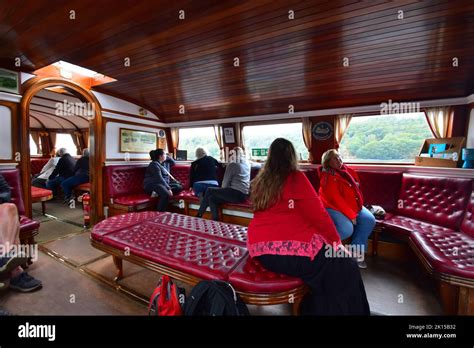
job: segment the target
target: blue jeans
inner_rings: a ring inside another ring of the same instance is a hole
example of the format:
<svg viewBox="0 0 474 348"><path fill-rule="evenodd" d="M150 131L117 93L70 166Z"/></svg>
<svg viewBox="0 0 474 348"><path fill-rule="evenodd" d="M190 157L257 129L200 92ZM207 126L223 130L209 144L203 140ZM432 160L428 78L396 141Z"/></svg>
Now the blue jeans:
<svg viewBox="0 0 474 348"><path fill-rule="evenodd" d="M61 187L64 193L66 199L70 199L72 194L72 191L73 187L81 184L89 182L89 176L84 174L79 174L68 178L61 182Z"/></svg>
<svg viewBox="0 0 474 348"><path fill-rule="evenodd" d="M52 191L54 196L57 196L57 187L67 178L60 176L56 176L55 178L46 182L46 188Z"/></svg>
<svg viewBox="0 0 474 348"><path fill-rule="evenodd" d="M353 225L350 219L340 212L329 208L326 209L331 217L342 240L344 240L352 236L352 245L360 245L364 247L364 252L368 251L368 238L371 234L376 223L375 218L369 210L363 207L356 217L356 225Z"/></svg>
<svg viewBox="0 0 474 348"><path fill-rule="evenodd" d="M195 196L199 197L202 192L204 195L208 187L218 187L218 185L205 183L201 183L197 182L198 183L194 183L192 187L194 192Z"/></svg>

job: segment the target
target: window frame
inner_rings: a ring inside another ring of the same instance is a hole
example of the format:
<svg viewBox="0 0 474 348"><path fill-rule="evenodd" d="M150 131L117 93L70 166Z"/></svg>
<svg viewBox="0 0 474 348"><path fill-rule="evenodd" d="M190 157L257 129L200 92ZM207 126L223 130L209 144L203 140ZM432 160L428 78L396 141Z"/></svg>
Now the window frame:
<svg viewBox="0 0 474 348"><path fill-rule="evenodd" d="M215 125L211 124L212 125L204 125L192 126L178 127L179 141L180 144L181 141L181 137L180 130L185 129L207 128L209 128L213 129ZM195 159L189 159L189 151L188 153L188 160L184 161L180 161L180 162L189 163L193 162ZM218 149L219 147L219 146L215 137L214 130L213 131L213 138L217 147ZM218 155L217 154L216 159L220 161L220 155ZM181 150L179 146L179 144L178 145L178 150ZM194 157L194 153L192 153L193 155Z"/></svg>
<svg viewBox="0 0 474 348"><path fill-rule="evenodd" d="M240 131L242 135L242 141L244 141L244 127L249 126L260 126L267 125L284 124L288 124L299 123L302 125L303 122L301 118L292 118L288 119L280 119L268 121L256 121L242 122L240 125ZM312 163L308 160L310 159L304 160L299 160L298 158L298 163L303 164L308 163ZM252 162L261 163L263 163L267 160L257 159L259 160L252 159ZM301 132L301 139L304 145L304 143L303 134Z"/></svg>
<svg viewBox="0 0 474 348"><path fill-rule="evenodd" d="M394 161L393 162L385 161L360 161L352 159L348 159L342 158L344 163L352 165L372 165L395 166L401 166L399 165L408 166L415 166L415 157L412 162ZM391 114L386 115L382 115L378 112L368 112L361 114L361 113L353 115L353 118L361 117L382 116L387 116ZM425 117L425 120L427 124L432 136L434 137L434 135ZM420 151L423 145L424 144L420 144ZM424 110L419 112L424 114ZM348 127L346 131L350 128ZM340 147L339 144L338 151Z"/></svg>

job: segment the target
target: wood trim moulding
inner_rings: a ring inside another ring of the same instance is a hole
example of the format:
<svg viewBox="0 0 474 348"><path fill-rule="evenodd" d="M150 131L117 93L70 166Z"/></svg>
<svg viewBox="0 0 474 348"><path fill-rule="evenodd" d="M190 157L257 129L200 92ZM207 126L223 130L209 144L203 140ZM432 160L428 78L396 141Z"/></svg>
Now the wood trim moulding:
<svg viewBox="0 0 474 348"><path fill-rule="evenodd" d="M81 85L63 78L44 78L36 77L25 82L22 86L24 91L24 95L21 101L21 126L18 137L21 144L21 152L24 157L20 164L22 176L23 193L25 206L26 215L30 217L32 213L31 200L31 175L29 141L29 122L30 104L34 96L40 91L48 87L60 85L71 89L79 94L89 103L95 105L95 116L89 120L90 132L90 146L92 150L90 156L90 164L93 169L90 180L91 184L91 223L95 224L104 218L103 206L103 176L104 148L103 126L101 108L101 104L92 92L88 89Z"/></svg>
<svg viewBox="0 0 474 348"><path fill-rule="evenodd" d="M155 121L150 119L140 119L137 117L132 117L128 116L120 115L114 112L105 111L102 116L107 119L122 120L122 121L137 122L137 120L141 120L140 125L149 125L161 127L165 128L169 126L164 123L159 121Z"/></svg>
<svg viewBox="0 0 474 348"><path fill-rule="evenodd" d="M137 159L135 160L126 161L122 159L111 159L104 162L104 166L111 166L120 165L124 165L124 163L129 163L131 165L148 165L150 162L150 160ZM132 163L129 162L134 162Z"/></svg>
<svg viewBox="0 0 474 348"><path fill-rule="evenodd" d="M352 113L356 114L380 112L380 104L374 105L339 108L315 110L296 112L292 114L286 113L263 115L253 115L234 117L229 116L228 118L204 120L200 121L174 122L166 123L166 127L183 127L202 126L227 123L261 121L271 121L281 119L295 119L305 117L312 117L334 115L346 113ZM412 102L419 102L420 108L450 105L465 105L474 102L474 94L464 97L418 101L411 101ZM410 101L404 101L402 103L410 103ZM295 109L297 110L299 106L295 105ZM397 102L396 100L391 102Z"/></svg>
<svg viewBox="0 0 474 348"><path fill-rule="evenodd" d="M101 110L103 111L120 115L132 117L142 119L148 120L155 121L154 119L150 118L146 118L140 115L132 114L120 111L109 109L105 109Z"/></svg>
<svg viewBox="0 0 474 348"><path fill-rule="evenodd" d="M123 120L114 119L106 117L103 117L104 123L106 124L110 122L115 122L115 123L132 125L144 127L145 126L151 126L156 128L157 129L161 129L165 130L167 128L163 126L151 125L145 124L133 121Z"/></svg>
<svg viewBox="0 0 474 348"><path fill-rule="evenodd" d="M22 99L22 95L18 95L4 92L0 92L0 101L4 101L16 103L20 103L21 99Z"/></svg>

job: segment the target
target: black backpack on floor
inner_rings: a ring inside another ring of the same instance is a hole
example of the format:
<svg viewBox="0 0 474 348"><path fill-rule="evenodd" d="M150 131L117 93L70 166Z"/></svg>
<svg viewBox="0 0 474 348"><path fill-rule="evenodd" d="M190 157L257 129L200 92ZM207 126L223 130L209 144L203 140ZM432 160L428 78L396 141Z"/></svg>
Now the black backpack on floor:
<svg viewBox="0 0 474 348"><path fill-rule="evenodd" d="M223 281L213 280L211 281L201 281L193 288L189 296L186 300L185 306L184 315L189 316L244 316L249 315L248 308L230 284Z"/></svg>

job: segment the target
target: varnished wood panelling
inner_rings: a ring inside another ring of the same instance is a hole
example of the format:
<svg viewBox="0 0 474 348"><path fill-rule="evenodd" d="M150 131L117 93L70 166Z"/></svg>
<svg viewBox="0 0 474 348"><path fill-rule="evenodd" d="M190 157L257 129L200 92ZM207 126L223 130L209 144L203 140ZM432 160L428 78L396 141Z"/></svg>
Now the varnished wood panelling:
<svg viewBox="0 0 474 348"><path fill-rule="evenodd" d="M387 1L326 0L312 1L245 1L191 0L132 2L123 0L23 1L0 1L0 66L15 69L14 58L22 58L22 69L33 71L59 60L63 60L89 68L119 80L93 89L122 98L148 108L166 122L174 122L280 113L287 111L290 103L299 111L345 107L380 103L390 99L401 102L466 96L474 91L474 2L467 0L451 1L445 0L425 1L409 0ZM183 116L177 111L180 105L185 105L186 112ZM240 67L233 66L235 56L240 59ZM178 17L180 9L185 11L183 21ZM124 58L130 58L130 66L124 66ZM343 66L343 58L349 58L349 66ZM458 58L459 66L453 67L453 58ZM294 19L287 18L290 10L294 11ZM70 19L70 10L74 11L75 19Z"/></svg>

